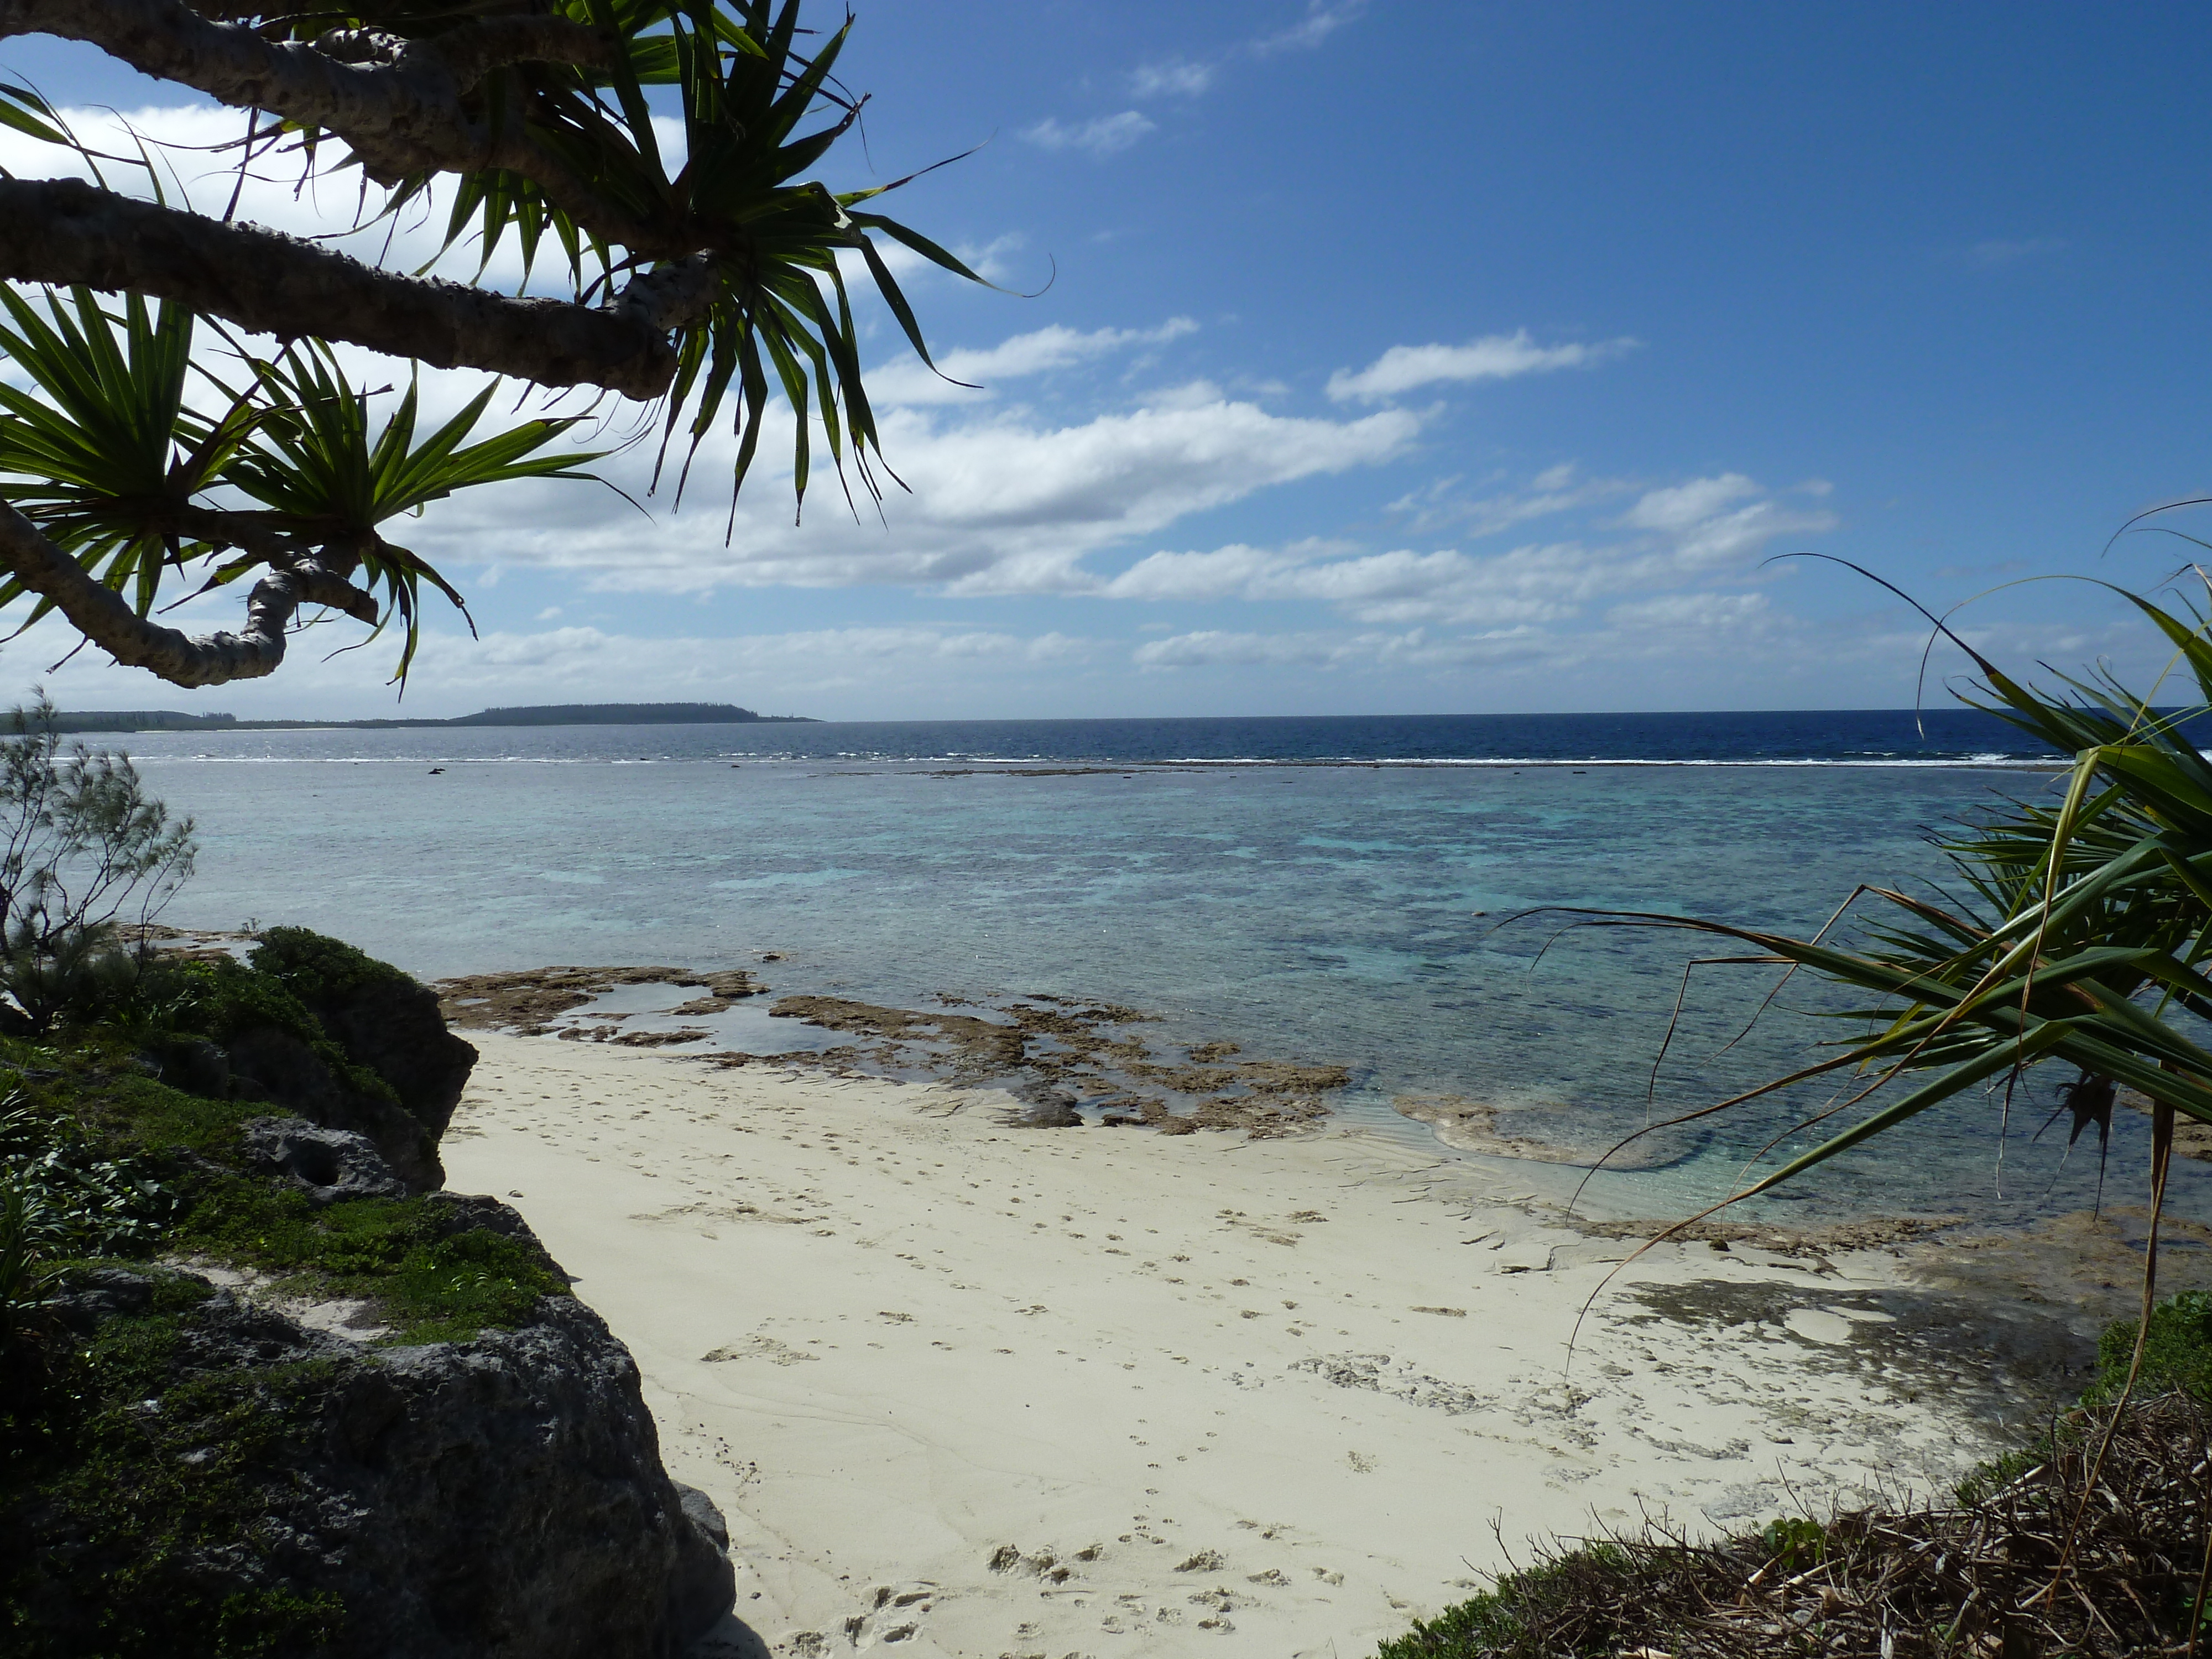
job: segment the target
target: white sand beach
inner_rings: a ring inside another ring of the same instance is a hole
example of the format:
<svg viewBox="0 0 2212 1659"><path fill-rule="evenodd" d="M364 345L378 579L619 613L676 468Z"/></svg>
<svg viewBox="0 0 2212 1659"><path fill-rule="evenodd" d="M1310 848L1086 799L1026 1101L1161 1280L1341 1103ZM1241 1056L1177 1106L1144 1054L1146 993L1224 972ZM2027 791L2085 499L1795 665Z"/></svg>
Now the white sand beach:
<svg viewBox="0 0 2212 1659"><path fill-rule="evenodd" d="M1000 1093L698 1061L550 1039L471 1033L483 1055L444 1149L453 1188L499 1194L520 1208L638 1360L672 1474L710 1492L730 1521L738 1614L708 1650L824 1656L888 1644L916 1656L1358 1655L1476 1589L1530 1538L1668 1513L1694 1529L1760 1521L1888 1480L1931 1486L1995 1444L1952 1390L1869 1354L1881 1320L1868 1294L1901 1285L1897 1259L1872 1250L1824 1261L1698 1245L1659 1248L1613 1282L1566 1349L1581 1305L1629 1247L1547 1224L1516 1205L1509 1172L1335 1125L1291 1139L1008 1126Z"/></svg>

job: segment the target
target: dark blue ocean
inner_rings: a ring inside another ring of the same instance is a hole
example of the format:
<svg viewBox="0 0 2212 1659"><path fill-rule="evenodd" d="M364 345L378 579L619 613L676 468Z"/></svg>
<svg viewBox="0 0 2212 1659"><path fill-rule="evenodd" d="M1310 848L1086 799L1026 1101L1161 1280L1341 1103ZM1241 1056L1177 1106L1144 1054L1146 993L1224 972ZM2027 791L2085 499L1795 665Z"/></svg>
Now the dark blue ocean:
<svg viewBox="0 0 2212 1659"><path fill-rule="evenodd" d="M912 1006L1042 994L1132 1005L1158 1016L1156 1039L1237 1042L1249 1056L1344 1063L1355 1075L1340 1110L1395 1133L1425 1135L1390 1109L1400 1094L1445 1091L1500 1105L1520 1127L1588 1140L1676 1111L1803 1061L1834 1025L1809 1017L1818 989L1797 986L1730 1048L1771 984L1765 969L1696 969L1668 1064L1652 1071L1695 940L1686 936L1571 927L1557 906L1691 912L1769 928L1816 929L1858 882L1912 885L1942 874L1927 833L2001 794L2045 799L2055 758L1993 717L1952 709L1828 713L721 725L149 733L125 739L157 792L201 824L201 869L168 917L190 925L296 922L343 936L424 976L559 963L760 966L775 988ZM1994 1106L1949 1106L1771 1205L1768 1213L1808 1220L1874 1210L2014 1217L2084 1206L2096 1193L2095 1149L2026 1139L2043 1113L2017 1103L2000 1180ZM1773 1105L1722 1120L1706 1150L1678 1167L1599 1183L1601 1205L1657 1215L1720 1194L1760 1145L1804 1145ZM2147 1133L2124 1112L2112 1146L2113 1200L2135 1202ZM2195 1165L2175 1200L2203 1212ZM1531 1191L1557 1174L1529 1165Z"/></svg>
<svg viewBox="0 0 2212 1659"><path fill-rule="evenodd" d="M975 761L1081 763L1231 762L1825 763L1988 763L2048 757L2048 748L2004 721L1978 710L1947 707L1927 710L1729 712L1683 714L1188 718L1176 719L763 723L753 726L421 729L326 734L335 754L354 743L364 756L427 758L864 760L883 762ZM208 755L275 757L291 753L280 740L298 734L240 732ZM201 733L174 740L190 750Z"/></svg>

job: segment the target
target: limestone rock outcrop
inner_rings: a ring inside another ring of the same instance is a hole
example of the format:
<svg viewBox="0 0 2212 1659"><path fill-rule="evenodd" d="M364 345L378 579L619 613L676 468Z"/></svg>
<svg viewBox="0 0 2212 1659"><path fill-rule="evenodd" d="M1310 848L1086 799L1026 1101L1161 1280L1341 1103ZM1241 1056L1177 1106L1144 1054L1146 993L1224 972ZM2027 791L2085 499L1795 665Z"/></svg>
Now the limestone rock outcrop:
<svg viewBox="0 0 2212 1659"><path fill-rule="evenodd" d="M233 1439L208 1481L209 1501L251 1514L253 1548L216 1528L179 1570L216 1605L273 1589L343 1607L313 1651L337 1659L672 1659L728 1610L735 1592L721 1518L706 1497L667 1478L632 1358L592 1310L568 1297L544 1297L532 1323L462 1341L379 1349L313 1327L288 1310L217 1289L174 1321L163 1373L137 1409L167 1427L142 1455L200 1456L191 1415L249 1403L265 1431ZM100 1583L103 1535L66 1512L14 1517L59 1571L41 1574L43 1601L27 1611L49 1635L93 1626L100 1610L84 1604L83 1587ZM56 1311L88 1337L104 1320L145 1316L158 1281L143 1273L110 1268L93 1274Z"/></svg>

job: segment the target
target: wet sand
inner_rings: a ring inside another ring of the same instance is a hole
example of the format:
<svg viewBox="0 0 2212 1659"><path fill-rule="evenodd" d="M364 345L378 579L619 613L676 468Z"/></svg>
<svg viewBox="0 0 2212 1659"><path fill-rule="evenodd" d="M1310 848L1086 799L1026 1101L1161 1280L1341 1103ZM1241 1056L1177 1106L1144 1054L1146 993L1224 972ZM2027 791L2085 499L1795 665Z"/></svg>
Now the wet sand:
<svg viewBox="0 0 2212 1659"><path fill-rule="evenodd" d="M1020 1127L1021 1104L1001 1090L691 1060L600 1044L493 1033L443 1151L455 1189L496 1192L521 1210L638 1360L672 1474L709 1492L731 1521L738 1614L704 1651L828 1656L889 1644L912 1655L1358 1654L1474 1590L1531 1536L1582 1533L1663 1511L1700 1530L1853 1499L1889 1481L1937 1487L2038 1419L2083 1356L2077 1329L1991 1297L1930 1291L1892 1249L1793 1255L1699 1243L1662 1246L1625 1271L1590 1310L1568 1363L1578 1311L1634 1242L1586 1237L1530 1212L1511 1172L1327 1122L1290 1135Z"/></svg>

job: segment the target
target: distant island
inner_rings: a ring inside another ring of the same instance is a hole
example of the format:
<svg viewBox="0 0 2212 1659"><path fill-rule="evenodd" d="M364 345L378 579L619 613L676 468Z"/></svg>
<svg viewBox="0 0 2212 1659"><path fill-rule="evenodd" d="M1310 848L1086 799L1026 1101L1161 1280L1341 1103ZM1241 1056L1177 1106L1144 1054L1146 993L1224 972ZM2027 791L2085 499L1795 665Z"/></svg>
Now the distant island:
<svg viewBox="0 0 2212 1659"><path fill-rule="evenodd" d="M409 728L752 723L814 723L810 716L763 714L735 705L720 703L672 702L547 705L489 708L468 715L445 719L386 718L346 720L242 720L228 713L193 714L168 710L65 711L55 715L55 730L66 734L168 731L232 731L322 728Z"/></svg>

